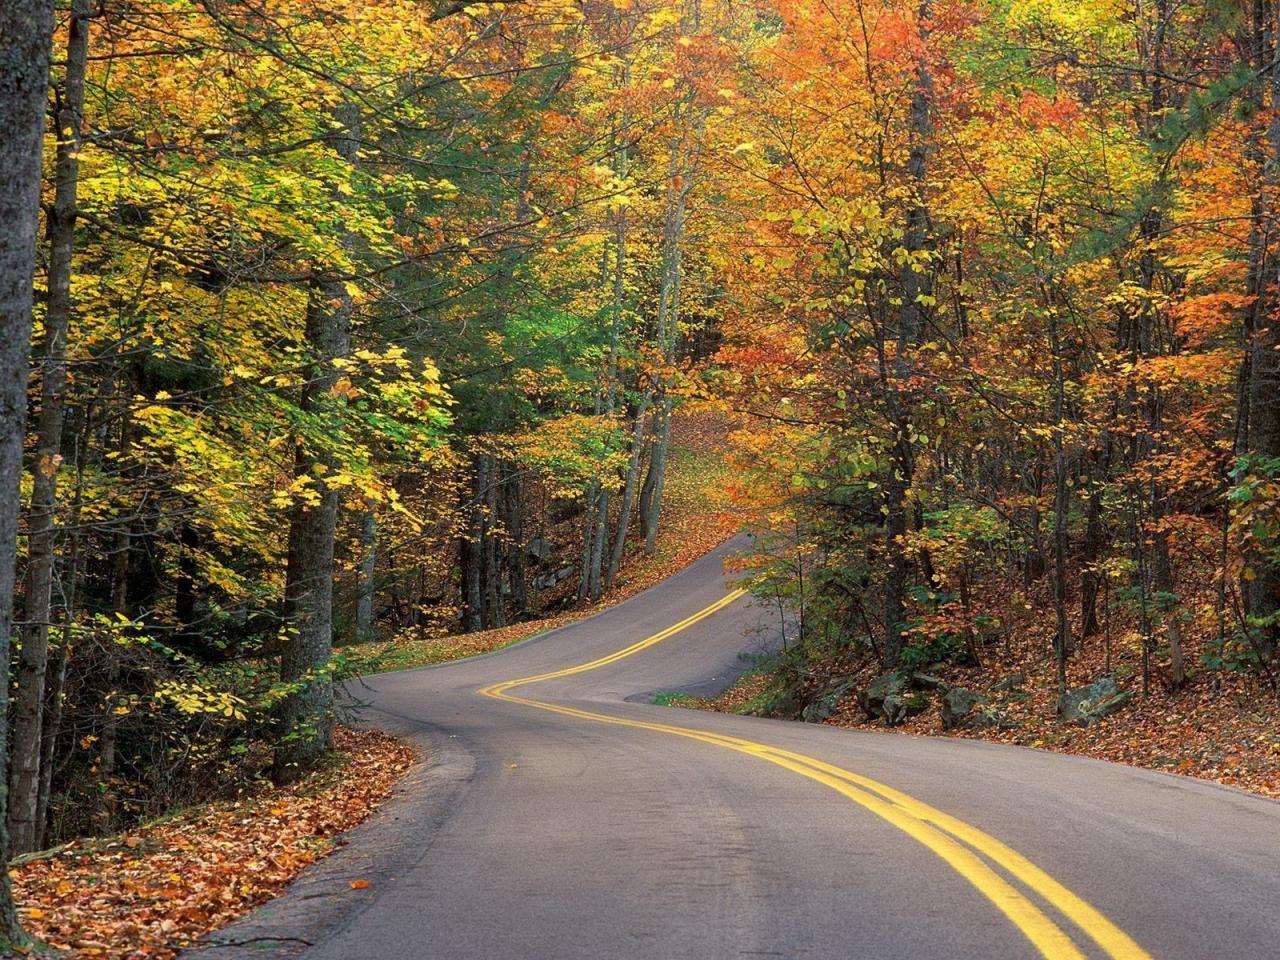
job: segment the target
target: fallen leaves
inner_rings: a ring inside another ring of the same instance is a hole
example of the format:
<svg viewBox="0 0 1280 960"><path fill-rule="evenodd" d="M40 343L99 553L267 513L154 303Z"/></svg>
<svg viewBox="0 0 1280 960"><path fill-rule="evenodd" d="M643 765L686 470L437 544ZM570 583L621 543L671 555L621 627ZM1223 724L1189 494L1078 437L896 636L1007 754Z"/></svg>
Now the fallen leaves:
<svg viewBox="0 0 1280 960"><path fill-rule="evenodd" d="M14 870L15 893L29 931L51 946L69 951L71 957L110 960L163 960L174 956L182 945L224 925L280 891L301 869L330 852L337 836L365 819L381 802L414 760L410 748L381 732L336 730L335 747L341 757L287 788L266 788L261 794L233 802L202 807L114 838L79 840ZM368 880L353 880L352 889L368 888Z"/></svg>

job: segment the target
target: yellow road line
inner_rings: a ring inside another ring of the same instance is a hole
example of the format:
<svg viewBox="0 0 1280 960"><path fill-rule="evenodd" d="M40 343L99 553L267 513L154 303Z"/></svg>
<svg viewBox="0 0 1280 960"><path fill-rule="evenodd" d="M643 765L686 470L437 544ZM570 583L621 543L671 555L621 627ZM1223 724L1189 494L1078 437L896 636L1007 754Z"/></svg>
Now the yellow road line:
<svg viewBox="0 0 1280 960"><path fill-rule="evenodd" d="M746 590L736 589L714 603L681 621L638 642L599 659L562 669L492 685L480 692L490 696L496 696L512 688L535 682L572 675L595 669L617 661L658 643L725 608L744 595Z"/></svg>
<svg viewBox="0 0 1280 960"><path fill-rule="evenodd" d="M603 658L559 670L490 685L478 691L484 695L580 719L661 732L709 743L762 759L829 787L911 836L942 859L994 905L1024 934L1046 960L1086 960L1076 943L1034 903L976 854L981 854L1051 904L1115 960L1151 960L1150 955L1103 914L1007 845L970 825L886 785L809 756L740 738L694 728L629 719L538 701L510 694L514 687L589 671L622 659L658 643L725 608L746 592L737 590L680 622Z"/></svg>

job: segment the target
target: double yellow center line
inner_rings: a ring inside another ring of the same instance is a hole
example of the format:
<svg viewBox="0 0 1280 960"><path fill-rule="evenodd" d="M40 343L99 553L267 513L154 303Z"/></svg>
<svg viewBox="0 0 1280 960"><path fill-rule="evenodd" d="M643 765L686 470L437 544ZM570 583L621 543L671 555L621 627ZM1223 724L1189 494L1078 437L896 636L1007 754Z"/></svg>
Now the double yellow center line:
<svg viewBox="0 0 1280 960"><path fill-rule="evenodd" d="M652 646L715 614L743 596L745 591L737 590L680 622L638 642L599 659L563 669L490 685L478 691L483 695L581 719L665 733L699 741L754 756L829 787L909 835L937 855L984 896L1020 930L1046 960L1087 960L1076 941L1011 879L1044 901L1114 960L1152 960L1149 954L1098 910L1005 844L968 824L884 784L817 759L758 742L694 728L629 719L524 698L508 692L516 687L593 670L620 660Z"/></svg>

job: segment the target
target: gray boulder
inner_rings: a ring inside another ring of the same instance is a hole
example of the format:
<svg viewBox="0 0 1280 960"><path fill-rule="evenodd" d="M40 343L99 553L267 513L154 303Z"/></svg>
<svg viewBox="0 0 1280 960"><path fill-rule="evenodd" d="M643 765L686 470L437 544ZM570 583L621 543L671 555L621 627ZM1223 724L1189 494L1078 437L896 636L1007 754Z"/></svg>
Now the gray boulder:
<svg viewBox="0 0 1280 960"><path fill-rule="evenodd" d="M968 725L986 725L990 720L990 714L979 709L989 703L989 698L975 691L959 687L951 687L940 700L940 714L943 728L949 730Z"/></svg>
<svg viewBox="0 0 1280 960"><path fill-rule="evenodd" d="M911 677L912 686L927 690L932 690L945 691L950 688L950 684L941 678L922 672L914 672Z"/></svg>
<svg viewBox="0 0 1280 960"><path fill-rule="evenodd" d="M847 682L830 688L808 703L801 712L802 719L807 722L817 723L826 720L834 714L841 701L853 687L853 683Z"/></svg>
<svg viewBox="0 0 1280 960"><path fill-rule="evenodd" d="M1019 689L1026 680L1025 674L1020 672L1005 677L992 686L992 690L998 692Z"/></svg>
<svg viewBox="0 0 1280 960"><path fill-rule="evenodd" d="M545 560L553 555L555 551L553 546L546 538L540 537L534 537L525 545L525 549L527 556L537 561Z"/></svg>
<svg viewBox="0 0 1280 960"><path fill-rule="evenodd" d="M899 694L892 694L885 698L882 708L882 716L886 723L891 726L897 725L912 716L923 712L928 709L929 703L927 696L918 692L909 691Z"/></svg>
<svg viewBox="0 0 1280 960"><path fill-rule="evenodd" d="M1132 690L1120 690L1113 676L1107 675L1088 685L1068 690L1065 696L1059 704L1059 714L1063 720L1086 724L1090 724L1119 710L1133 698L1134 694Z"/></svg>
<svg viewBox="0 0 1280 960"><path fill-rule="evenodd" d="M929 701L926 695L913 689L910 679L897 672L891 672L878 677L866 687L858 691L857 697L859 705L869 719L882 720L889 725L896 725L913 715L923 712L929 707Z"/></svg>
<svg viewBox="0 0 1280 960"><path fill-rule="evenodd" d="M538 576L534 578L533 584L536 589L542 590L551 589L574 574L576 569L574 566L570 565L558 569Z"/></svg>
<svg viewBox="0 0 1280 960"><path fill-rule="evenodd" d="M883 719L885 699L899 695L906 687L906 681L899 673L891 672L878 677L866 687L858 691L857 697L859 705L869 719Z"/></svg>

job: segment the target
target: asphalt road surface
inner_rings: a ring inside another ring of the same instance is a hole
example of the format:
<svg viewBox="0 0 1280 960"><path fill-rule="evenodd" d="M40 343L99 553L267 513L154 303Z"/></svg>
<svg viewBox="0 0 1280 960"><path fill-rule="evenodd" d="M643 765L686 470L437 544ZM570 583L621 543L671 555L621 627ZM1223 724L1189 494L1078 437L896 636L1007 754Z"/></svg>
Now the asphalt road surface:
<svg viewBox="0 0 1280 960"><path fill-rule="evenodd" d="M981 742L911 737L673 709L650 704L655 691L715 692L742 672L747 656L776 643L778 615L730 592L722 571L723 549L647 592L603 613L485 657L371 678L353 693L370 702L364 722L414 738L430 756L382 810L278 899L226 929L192 957L303 957L307 960L710 960L772 957L877 960L1052 958L1280 960L1280 804L1202 782L1094 761Z"/></svg>

